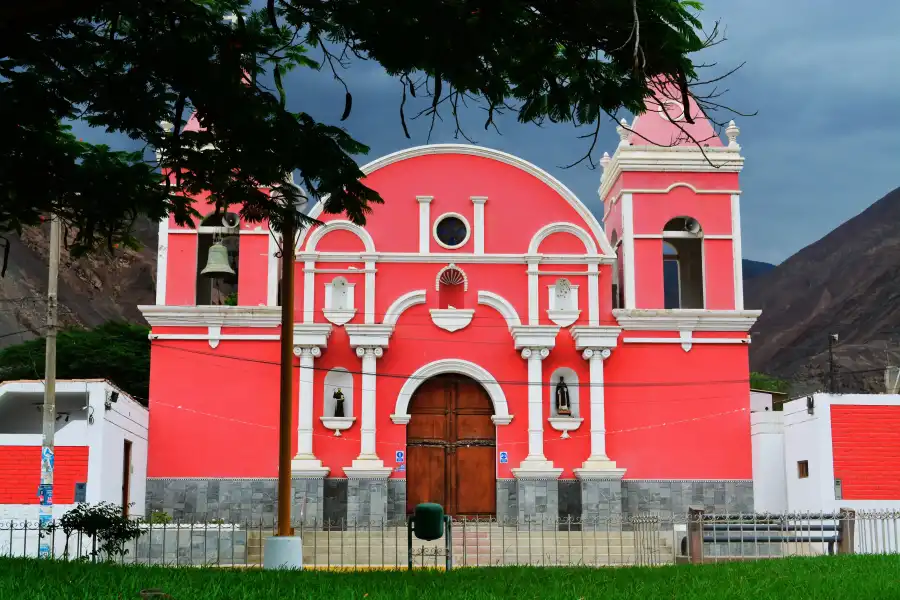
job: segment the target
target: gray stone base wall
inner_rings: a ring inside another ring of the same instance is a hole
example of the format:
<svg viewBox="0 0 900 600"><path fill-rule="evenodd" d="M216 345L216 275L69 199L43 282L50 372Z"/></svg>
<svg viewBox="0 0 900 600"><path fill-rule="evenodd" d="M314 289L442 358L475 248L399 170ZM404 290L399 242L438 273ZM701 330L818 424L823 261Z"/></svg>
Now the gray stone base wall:
<svg viewBox="0 0 900 600"><path fill-rule="evenodd" d="M601 529L608 527L618 528L619 524L611 525L617 521L621 522L623 515L623 481L616 479L609 480L584 480L580 482L581 500L581 517L585 523L590 523L592 528Z"/></svg>
<svg viewBox="0 0 900 600"><path fill-rule="evenodd" d="M496 516L498 521L502 524L510 525L514 524L518 518L518 493L517 480L513 479L498 479L496 485Z"/></svg>
<svg viewBox="0 0 900 600"><path fill-rule="evenodd" d="M533 528L543 528L556 529L558 520L559 480L549 479L551 480L521 480L517 481L518 516L520 525L529 524Z"/></svg>
<svg viewBox="0 0 900 600"><path fill-rule="evenodd" d="M149 530L145 530L136 541L133 552L125 557L124 561L143 564L188 565L198 566L215 565L237 565L246 564L248 558L247 551L248 531L235 525L201 528L190 528L186 526L164 525L155 525Z"/></svg>
<svg viewBox="0 0 900 600"><path fill-rule="evenodd" d="M690 506L702 506L707 512L719 514L754 513L752 480L623 480L622 485L622 494L623 512L628 515L633 515L650 512L658 515L664 521L684 521Z"/></svg>
<svg viewBox="0 0 900 600"><path fill-rule="evenodd" d="M273 524L277 517L277 479L148 479L146 491L146 512L148 517L155 512L167 512L174 521L206 523L219 520L229 523L261 522L266 525ZM310 526L315 522L322 522L324 483L322 479L293 479L292 484L293 489L292 522L299 526L302 507L304 525Z"/></svg>
<svg viewBox="0 0 900 600"><path fill-rule="evenodd" d="M664 521L684 522L689 506L702 506L707 512L721 514L753 513L752 480L713 481L689 480L532 480L498 479L496 490L496 514L499 522L507 524L562 520L603 521L649 513L657 515ZM147 479L146 516L158 511L166 511L175 521L203 523L213 522L274 524L277 514L277 481L273 479ZM402 479L328 479L294 479L292 515L295 526L299 525L300 508L305 504L303 526L324 528L326 524L365 524L398 523L406 519L406 481Z"/></svg>
<svg viewBox="0 0 900 600"><path fill-rule="evenodd" d="M364 525L380 526L387 522L388 495L388 483L386 479L348 479L347 506L347 519L350 527Z"/></svg>

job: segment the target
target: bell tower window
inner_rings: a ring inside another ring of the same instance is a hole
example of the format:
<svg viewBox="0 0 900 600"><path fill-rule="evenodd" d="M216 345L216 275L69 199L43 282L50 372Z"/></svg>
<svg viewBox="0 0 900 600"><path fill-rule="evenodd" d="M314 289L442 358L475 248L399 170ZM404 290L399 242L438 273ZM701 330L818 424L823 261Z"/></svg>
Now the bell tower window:
<svg viewBox="0 0 900 600"><path fill-rule="evenodd" d="M202 220L198 229L198 261L196 293L196 305L237 305L238 297L238 277L240 242L239 229L240 219L236 213L213 213Z"/></svg>
<svg viewBox="0 0 900 600"><path fill-rule="evenodd" d="M662 256L663 266L664 309L704 309L703 242L703 233L699 222L689 217L678 217L669 221L664 228Z"/></svg>

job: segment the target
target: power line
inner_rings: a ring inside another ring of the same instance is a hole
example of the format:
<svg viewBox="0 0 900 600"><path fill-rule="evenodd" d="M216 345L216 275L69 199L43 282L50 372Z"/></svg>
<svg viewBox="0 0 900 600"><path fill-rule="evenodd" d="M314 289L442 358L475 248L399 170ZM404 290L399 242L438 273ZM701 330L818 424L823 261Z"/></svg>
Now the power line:
<svg viewBox="0 0 900 600"><path fill-rule="evenodd" d="M749 384L749 378L746 379L689 381L675 382L623 382L583 383L579 382L578 387L664 387L699 386L717 384ZM247 362L277 366L279 362L262 359L258 359L190 349L158 342L156 346L188 353ZM522 380L481 380L469 377L475 381L482 384L521 385L537 385L553 387L553 382L544 382L534 383ZM401 379L405 380L412 379L426 380L432 376L415 376L411 374L404 374L376 372L374 377ZM318 366L307 367L300 365L293 365L297 369L306 369L317 371L330 372L331 368ZM363 375L362 370L353 370L341 367L343 371L357 375Z"/></svg>

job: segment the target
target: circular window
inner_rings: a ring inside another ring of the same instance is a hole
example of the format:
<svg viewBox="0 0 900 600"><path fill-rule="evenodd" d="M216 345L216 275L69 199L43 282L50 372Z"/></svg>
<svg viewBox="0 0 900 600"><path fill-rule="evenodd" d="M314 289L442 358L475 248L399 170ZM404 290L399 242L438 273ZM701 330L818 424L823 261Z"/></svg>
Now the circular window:
<svg viewBox="0 0 900 600"><path fill-rule="evenodd" d="M439 217L435 223L434 230L434 235L437 242L443 247L449 249L455 249L460 247L466 243L469 239L470 231L468 223L464 217L456 213L447 213Z"/></svg>

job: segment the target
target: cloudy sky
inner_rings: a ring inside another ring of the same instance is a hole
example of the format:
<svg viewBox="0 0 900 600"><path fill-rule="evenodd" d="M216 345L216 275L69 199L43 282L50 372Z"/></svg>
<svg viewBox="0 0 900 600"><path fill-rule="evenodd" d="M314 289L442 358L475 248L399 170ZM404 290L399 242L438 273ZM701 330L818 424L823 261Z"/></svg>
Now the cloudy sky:
<svg viewBox="0 0 900 600"><path fill-rule="evenodd" d="M777 263L829 232L900 184L900 38L896 33L900 20L900 3L869 0L707 0L703 19L708 28L718 19L726 31L727 41L701 55L702 62L718 62L718 74L745 62L745 66L724 83L729 90L722 102L744 113L759 112L755 117L737 118L746 162L741 184L745 258ZM598 196L599 171L582 166L563 169L586 151L585 141L577 139L578 132L569 125L540 128L505 119L499 134L482 130L483 114L475 108L467 115L468 131L477 143L514 153L546 169L572 189L596 214L601 214ZM411 141L404 137L399 120L400 84L371 63L354 64L346 77L354 97L354 111L344 125L354 137L372 147L368 157L360 157L361 163L401 148L427 143L428 123L417 121L410 123ZM304 110L325 122L337 122L343 109L343 88L326 73L306 71L293 74L288 85L293 110ZM612 123L604 123L601 150L613 151L617 137ZM436 126L431 142L455 142L450 125Z"/></svg>

